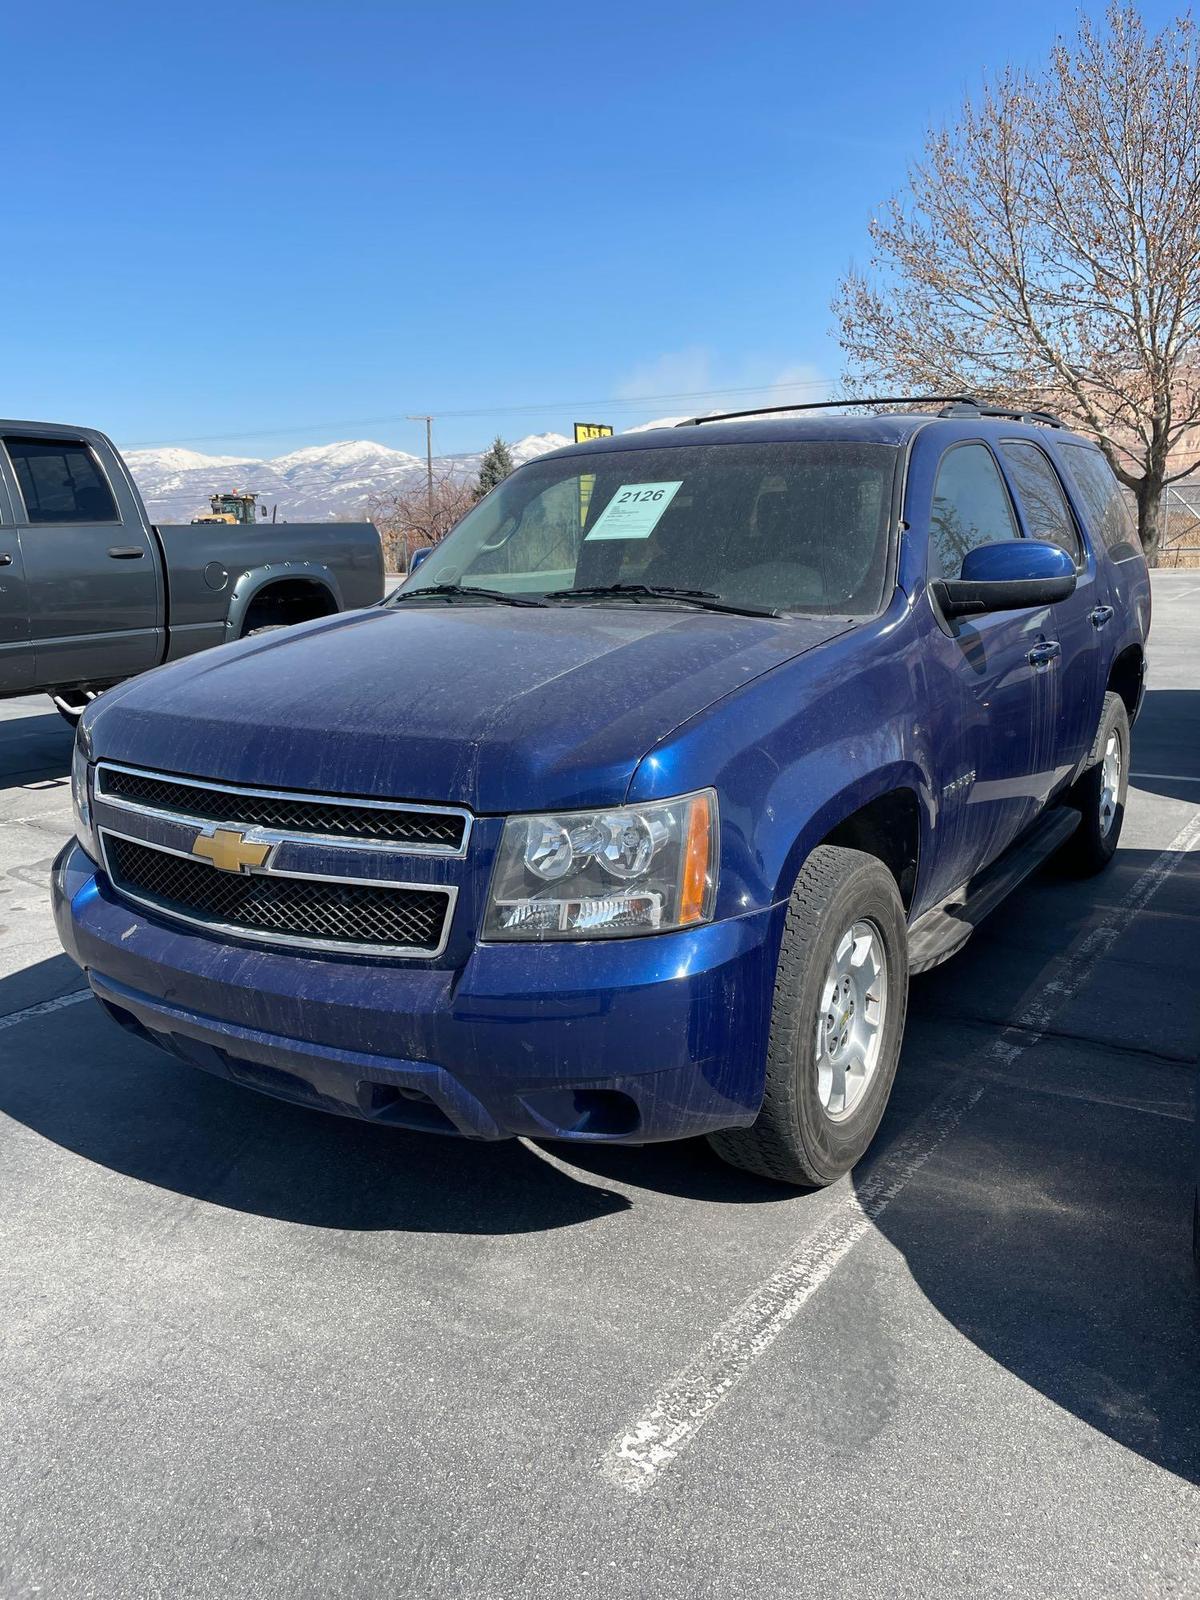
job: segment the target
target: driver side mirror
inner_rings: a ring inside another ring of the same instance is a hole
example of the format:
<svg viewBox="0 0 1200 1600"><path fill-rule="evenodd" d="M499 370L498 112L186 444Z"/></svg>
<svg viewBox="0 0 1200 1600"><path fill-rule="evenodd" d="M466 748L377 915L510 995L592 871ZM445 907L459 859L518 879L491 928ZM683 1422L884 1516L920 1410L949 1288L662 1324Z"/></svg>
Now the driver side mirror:
<svg viewBox="0 0 1200 1600"><path fill-rule="evenodd" d="M951 618L1041 607L1069 598L1076 586L1077 574L1072 558L1057 545L1041 541L1017 539L976 547L965 556L959 578L935 581L930 588L945 617Z"/></svg>
<svg viewBox="0 0 1200 1600"><path fill-rule="evenodd" d="M432 547L424 547L413 551L409 561L408 574L411 575L418 567L423 562L433 553Z"/></svg>

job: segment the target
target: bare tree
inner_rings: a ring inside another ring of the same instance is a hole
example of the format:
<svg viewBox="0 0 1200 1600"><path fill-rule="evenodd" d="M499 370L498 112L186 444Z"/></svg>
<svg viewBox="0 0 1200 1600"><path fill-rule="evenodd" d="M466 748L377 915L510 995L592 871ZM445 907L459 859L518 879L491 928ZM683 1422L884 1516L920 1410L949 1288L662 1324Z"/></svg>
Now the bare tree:
<svg viewBox="0 0 1200 1600"><path fill-rule="evenodd" d="M405 571L413 550L438 544L476 501L475 483L449 470L435 471L431 488L423 474L413 483L371 498L368 504L368 516L379 530L383 541L386 562L390 570Z"/></svg>
<svg viewBox="0 0 1200 1600"><path fill-rule="evenodd" d="M1010 68L963 109L954 125L928 134L923 158L909 169L907 186L870 225L875 249L869 272L849 271L834 302L853 393L878 385L952 390L1023 405L1055 405L1098 438L1111 467L1136 497L1140 538L1149 560L1156 563L1162 532L1163 488L1200 465L1187 441L1200 419L1200 84L1195 26L1186 15L1150 37L1133 6L1113 4L1100 26L1083 19L1074 42L1058 42L1045 66L1034 74Z"/></svg>

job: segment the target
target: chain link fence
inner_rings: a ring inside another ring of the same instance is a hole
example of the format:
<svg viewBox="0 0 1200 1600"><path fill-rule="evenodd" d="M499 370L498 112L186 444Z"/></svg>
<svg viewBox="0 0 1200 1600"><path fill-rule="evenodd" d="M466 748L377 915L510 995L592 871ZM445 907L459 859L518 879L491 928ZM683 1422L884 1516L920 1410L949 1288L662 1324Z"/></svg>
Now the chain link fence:
<svg viewBox="0 0 1200 1600"><path fill-rule="evenodd" d="M1169 485L1164 494L1163 507L1165 526L1159 554L1159 566L1165 568L1200 568L1200 483L1185 482Z"/></svg>

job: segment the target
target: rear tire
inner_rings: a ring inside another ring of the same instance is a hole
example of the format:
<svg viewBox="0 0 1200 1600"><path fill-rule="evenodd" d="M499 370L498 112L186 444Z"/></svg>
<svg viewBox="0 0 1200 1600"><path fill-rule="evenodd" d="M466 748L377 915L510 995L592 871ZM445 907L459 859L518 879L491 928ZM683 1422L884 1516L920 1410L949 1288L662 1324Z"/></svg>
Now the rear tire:
<svg viewBox="0 0 1200 1600"><path fill-rule="evenodd" d="M710 1135L711 1147L730 1164L789 1185L825 1187L852 1167L869 1147L890 1096L903 1036L908 984L907 926L895 878L877 858L855 850L823 845L813 851L798 877L788 909L776 978L763 1101L754 1125Z"/></svg>
<svg viewBox="0 0 1200 1600"><path fill-rule="evenodd" d="M1105 695L1099 727L1089 758L1089 766L1068 792L1065 802L1080 811L1082 821L1063 847L1062 858L1065 868L1079 876L1092 876L1105 868L1115 853L1123 824L1128 782L1130 746L1130 729L1127 710L1120 696L1110 692Z"/></svg>

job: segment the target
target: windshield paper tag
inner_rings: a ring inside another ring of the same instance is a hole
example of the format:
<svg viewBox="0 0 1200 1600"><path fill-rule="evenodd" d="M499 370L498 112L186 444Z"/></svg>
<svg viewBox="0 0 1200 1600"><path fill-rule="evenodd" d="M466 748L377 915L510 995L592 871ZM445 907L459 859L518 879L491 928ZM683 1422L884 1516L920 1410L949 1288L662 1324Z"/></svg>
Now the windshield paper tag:
<svg viewBox="0 0 1200 1600"><path fill-rule="evenodd" d="M587 540L631 540L648 538L682 485L680 481L621 485L586 536Z"/></svg>

